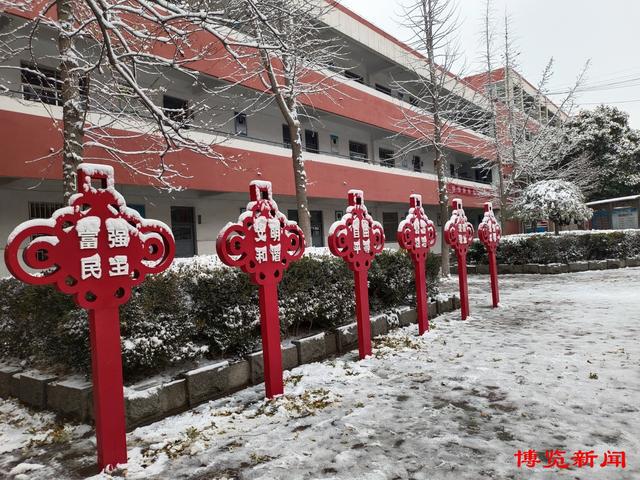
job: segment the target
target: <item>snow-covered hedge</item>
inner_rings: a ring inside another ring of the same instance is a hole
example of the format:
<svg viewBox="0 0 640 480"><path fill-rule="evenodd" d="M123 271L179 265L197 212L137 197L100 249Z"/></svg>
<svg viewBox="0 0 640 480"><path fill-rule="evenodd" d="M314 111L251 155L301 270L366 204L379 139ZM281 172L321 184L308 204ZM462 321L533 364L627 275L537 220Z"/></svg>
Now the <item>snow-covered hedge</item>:
<svg viewBox="0 0 640 480"><path fill-rule="evenodd" d="M505 236L502 240L497 251L497 258L499 264L523 264L534 263L538 264L565 263L588 260L619 259L631 258L640 255L640 230L621 230L617 231L589 231L563 232L558 236L551 233ZM476 263L488 263L485 248L480 242L476 241L469 250L468 261Z"/></svg>
<svg viewBox="0 0 640 480"><path fill-rule="evenodd" d="M167 272L148 278L142 286L134 291L130 302L121 308L122 347L125 376L131 379L144 374L155 373L171 365L207 356L240 355L252 350L259 341L259 318L257 289L242 272L221 265L210 259L197 258L192 261L182 261ZM87 372L90 367L87 317L85 312L74 307L72 300L49 287L28 286L12 279L2 279L0 283L0 357L20 358L35 366L55 365L64 370ZM281 322L284 336L300 334L313 329L327 329L350 321L354 311L352 274L341 260L325 255L309 255L290 266L280 287ZM375 261L370 272L370 299L372 311L388 309L411 302L414 289L411 261L404 253L385 250ZM439 257L431 254L428 263L428 285L433 296L436 292Z"/></svg>

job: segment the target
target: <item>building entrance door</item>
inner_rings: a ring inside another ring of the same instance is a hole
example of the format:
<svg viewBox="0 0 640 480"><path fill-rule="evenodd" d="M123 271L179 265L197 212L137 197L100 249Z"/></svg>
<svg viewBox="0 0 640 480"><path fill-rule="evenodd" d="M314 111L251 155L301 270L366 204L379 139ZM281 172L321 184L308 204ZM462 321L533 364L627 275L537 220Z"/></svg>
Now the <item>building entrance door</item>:
<svg viewBox="0 0 640 480"><path fill-rule="evenodd" d="M196 247L195 214L193 207L171 206L171 222L173 234L175 239L176 250L175 257L191 257L196 255Z"/></svg>

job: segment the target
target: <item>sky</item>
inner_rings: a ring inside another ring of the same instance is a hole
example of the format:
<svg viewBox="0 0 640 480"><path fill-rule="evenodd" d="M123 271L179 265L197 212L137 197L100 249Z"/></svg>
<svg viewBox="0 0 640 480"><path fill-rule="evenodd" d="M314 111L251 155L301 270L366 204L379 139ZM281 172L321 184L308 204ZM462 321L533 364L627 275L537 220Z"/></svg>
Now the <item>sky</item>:
<svg viewBox="0 0 640 480"><path fill-rule="evenodd" d="M509 16L511 34L519 54L518 69L534 86L540 81L543 71L550 59L554 59L553 75L548 85L550 92L565 91L575 84L576 78L589 59L590 63L580 95L575 99L581 108L591 108L600 103L612 104L629 113L631 126L640 129L640 60L638 34L640 26L640 0L492 0L497 37L502 37L505 12ZM460 12L459 43L466 60L465 72L454 73L475 73L482 70L481 50L483 46L481 33L485 4L485 0L457 0ZM402 5L413 0L340 0L344 5L401 40L409 39L408 31L401 25ZM561 101L564 95L550 96L556 102Z"/></svg>

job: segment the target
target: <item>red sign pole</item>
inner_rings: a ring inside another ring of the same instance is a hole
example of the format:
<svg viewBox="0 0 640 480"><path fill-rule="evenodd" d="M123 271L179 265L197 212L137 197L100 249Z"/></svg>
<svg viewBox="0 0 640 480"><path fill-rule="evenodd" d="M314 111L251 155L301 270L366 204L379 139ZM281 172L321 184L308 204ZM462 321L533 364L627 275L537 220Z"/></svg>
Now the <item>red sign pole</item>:
<svg viewBox="0 0 640 480"><path fill-rule="evenodd" d="M21 281L39 285L53 283L61 292L73 295L76 303L89 312L95 424L99 467L103 469L127 462L125 419L118 308L128 300L134 286L141 284L147 274L159 273L169 267L174 257L175 245L170 229L164 223L144 219L134 210L127 207L124 198L114 189L114 175L112 167L102 165L80 164L78 168L78 193L70 198L69 205L56 211L50 219L31 220L18 226L9 237L5 253L5 261L10 272ZM19 250L26 241L24 251Z"/></svg>
<svg viewBox="0 0 640 480"><path fill-rule="evenodd" d="M375 256L381 252L384 246L384 231L380 223L375 221L368 212L364 202L363 192L359 190L349 190L348 195L348 204L347 213L339 220L333 223L330 230L328 240L330 250L332 254L343 259L354 273L357 323L358 329L359 354L361 359L371 355L370 314L369 309L368 280L368 271Z"/></svg>
<svg viewBox="0 0 640 480"><path fill-rule="evenodd" d="M123 381L121 356L119 316L118 307L89 310L90 337L92 356L92 374L93 380L94 414L97 436L98 463L101 469L105 466L114 466L119 463L126 463L127 459L125 415L124 401L122 385Z"/></svg>
<svg viewBox="0 0 640 480"><path fill-rule="evenodd" d="M461 316L464 321L469 316L469 306L467 276L466 257L469 246L473 240L474 230L472 224L468 222L460 199L454 199L452 203L452 216L446 223L444 231L446 243L455 250L457 258L460 296L461 304Z"/></svg>
<svg viewBox="0 0 640 480"><path fill-rule="evenodd" d="M435 245L437 236L435 226L423 210L421 195L413 194L410 198L410 207L408 215L399 225L397 233L397 240L401 248L405 249L410 253L414 267L416 292L416 300L419 334L423 334L429 330L426 281L426 267L425 263L430 249Z"/></svg>
<svg viewBox="0 0 640 480"><path fill-rule="evenodd" d="M222 229L218 236L216 246L218 255L225 264L239 268L250 276L251 282L259 286L259 295L266 396L272 398L283 393L282 364L282 356L280 344L280 329L277 286L282 279L284 271L293 262L301 258L304 252L305 245L303 232L295 222L287 220L286 216L278 210L278 206L272 197L271 182L253 181L250 185L250 201L245 212L241 214L237 223L230 223Z"/></svg>
<svg viewBox="0 0 640 480"><path fill-rule="evenodd" d="M494 214L491 201L484 204L484 217L478 229L478 236L480 240L484 245L487 251L488 256L491 281L492 299L493 308L497 308L499 304L498 269L497 266L496 251L501 238L501 228Z"/></svg>

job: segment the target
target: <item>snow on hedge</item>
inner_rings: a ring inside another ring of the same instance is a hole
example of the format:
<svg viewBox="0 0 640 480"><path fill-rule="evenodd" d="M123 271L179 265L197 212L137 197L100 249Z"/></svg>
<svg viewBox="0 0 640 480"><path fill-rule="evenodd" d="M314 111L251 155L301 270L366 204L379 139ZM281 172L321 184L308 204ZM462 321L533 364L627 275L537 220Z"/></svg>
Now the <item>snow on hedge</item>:
<svg viewBox="0 0 640 480"><path fill-rule="evenodd" d="M526 221L549 220L559 224L570 224L589 220L593 212L585 203L584 195L576 185L567 181L554 179L540 181L525 188L521 195L514 203L514 208L522 219Z"/></svg>

